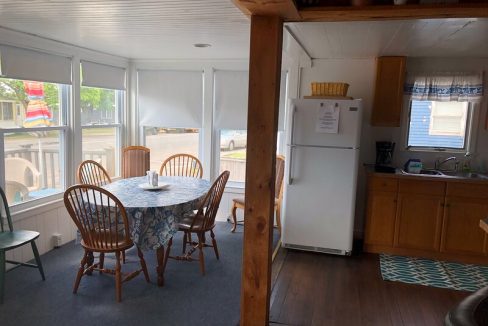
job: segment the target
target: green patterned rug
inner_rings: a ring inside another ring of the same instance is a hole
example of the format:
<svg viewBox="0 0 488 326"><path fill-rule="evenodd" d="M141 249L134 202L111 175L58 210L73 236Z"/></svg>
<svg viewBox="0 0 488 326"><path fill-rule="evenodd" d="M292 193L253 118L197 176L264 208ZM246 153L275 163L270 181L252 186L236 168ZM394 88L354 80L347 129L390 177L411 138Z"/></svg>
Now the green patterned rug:
<svg viewBox="0 0 488 326"><path fill-rule="evenodd" d="M417 284L442 288L467 291L475 291L483 287L488 286L488 266L484 266L469 264L465 264L409 257L397 256L385 254L380 254L380 262L381 272L383 280L405 282L403 283Z"/></svg>

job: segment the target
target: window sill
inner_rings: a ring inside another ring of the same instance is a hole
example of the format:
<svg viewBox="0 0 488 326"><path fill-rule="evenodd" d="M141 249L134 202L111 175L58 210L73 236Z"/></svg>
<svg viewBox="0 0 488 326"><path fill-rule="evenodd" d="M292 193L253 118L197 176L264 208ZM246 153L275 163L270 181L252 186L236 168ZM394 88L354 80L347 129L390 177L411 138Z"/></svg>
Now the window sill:
<svg viewBox="0 0 488 326"><path fill-rule="evenodd" d="M404 149L406 150L404 151L413 152L434 153L440 153L438 154L446 153L459 154L463 155L467 153L472 153L471 151L464 149L451 149L447 148L443 149L433 148L413 147L409 147Z"/></svg>
<svg viewBox="0 0 488 326"><path fill-rule="evenodd" d="M53 195L23 203L18 204L10 207L10 211L14 222L22 220L26 218L32 217L34 215L39 215L47 212L59 207L64 207L63 198L63 192Z"/></svg>

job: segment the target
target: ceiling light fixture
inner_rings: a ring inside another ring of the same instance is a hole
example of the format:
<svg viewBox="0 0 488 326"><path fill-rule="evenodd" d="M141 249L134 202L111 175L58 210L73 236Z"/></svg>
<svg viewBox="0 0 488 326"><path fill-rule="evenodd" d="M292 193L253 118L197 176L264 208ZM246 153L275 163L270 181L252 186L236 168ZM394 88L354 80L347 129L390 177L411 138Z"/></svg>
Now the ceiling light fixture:
<svg viewBox="0 0 488 326"><path fill-rule="evenodd" d="M199 48L204 48L211 47L211 44L201 43L197 43L193 45L194 47Z"/></svg>

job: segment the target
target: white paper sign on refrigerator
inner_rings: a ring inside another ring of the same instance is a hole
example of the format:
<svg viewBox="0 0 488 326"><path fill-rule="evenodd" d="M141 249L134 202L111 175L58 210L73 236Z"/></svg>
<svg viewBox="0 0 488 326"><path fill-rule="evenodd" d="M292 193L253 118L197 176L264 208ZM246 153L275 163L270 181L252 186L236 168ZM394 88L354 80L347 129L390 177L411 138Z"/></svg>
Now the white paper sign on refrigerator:
<svg viewBox="0 0 488 326"><path fill-rule="evenodd" d="M320 107L318 108L317 113L316 127L315 129L317 133L333 133L338 134L338 129L340 114L340 109L337 104L333 105L329 104L330 105L324 105L324 103L320 103Z"/></svg>

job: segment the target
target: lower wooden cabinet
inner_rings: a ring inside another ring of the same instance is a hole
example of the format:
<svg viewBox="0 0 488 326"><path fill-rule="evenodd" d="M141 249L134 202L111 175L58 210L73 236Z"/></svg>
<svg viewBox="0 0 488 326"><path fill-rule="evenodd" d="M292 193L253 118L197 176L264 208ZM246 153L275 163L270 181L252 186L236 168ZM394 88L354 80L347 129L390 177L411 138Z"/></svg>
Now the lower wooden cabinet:
<svg viewBox="0 0 488 326"><path fill-rule="evenodd" d="M398 208L396 217L395 240L394 245L398 247L425 250L439 250L440 244L441 230L443 209L444 197L427 195L423 194L418 195L414 194L399 194L398 199Z"/></svg>
<svg viewBox="0 0 488 326"><path fill-rule="evenodd" d="M394 235L395 219L397 207L397 192L375 191L371 191L368 195L368 201L367 208L365 242L378 245L393 246Z"/></svg>
<svg viewBox="0 0 488 326"><path fill-rule="evenodd" d="M479 226L479 220L488 217L488 183L474 183L454 181L429 181L421 177L417 180L412 178L403 180L401 176L387 176L383 177L379 174L371 174L368 180L368 196L364 248L366 252L385 253L475 263L488 263L488 237Z"/></svg>
<svg viewBox="0 0 488 326"><path fill-rule="evenodd" d="M488 199L453 197L447 197L445 206L442 231L441 252L464 254L473 254L477 255L486 254L486 244L487 238L486 233L479 226L480 219L488 217Z"/></svg>

